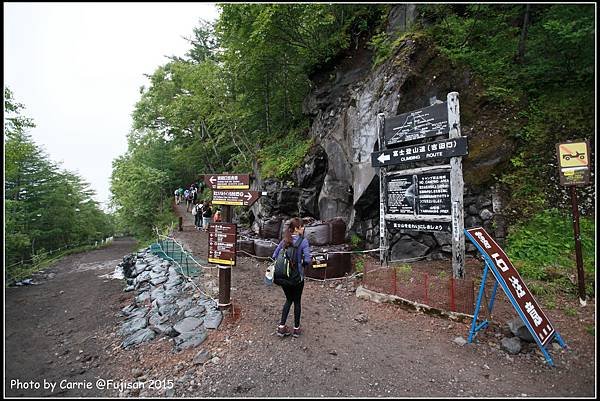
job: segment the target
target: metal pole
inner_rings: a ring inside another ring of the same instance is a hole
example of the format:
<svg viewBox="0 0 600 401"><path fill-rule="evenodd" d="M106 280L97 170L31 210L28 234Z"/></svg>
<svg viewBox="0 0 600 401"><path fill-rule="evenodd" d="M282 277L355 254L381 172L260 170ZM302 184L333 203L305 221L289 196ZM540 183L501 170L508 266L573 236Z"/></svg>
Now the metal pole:
<svg viewBox="0 0 600 401"><path fill-rule="evenodd" d="M218 305L220 309L229 309L231 305L230 295L231 285L231 266L225 266L219 265L219 305ZM223 208L222 219L224 223L231 223L232 216L231 215L231 205L224 205Z"/></svg>
<svg viewBox="0 0 600 401"><path fill-rule="evenodd" d="M581 306L586 306L585 282L583 264L580 230L579 219L579 215L577 203L577 195L575 186L571 186L571 200L572 204L573 226L575 242L576 258L578 281L578 289L580 302Z"/></svg>

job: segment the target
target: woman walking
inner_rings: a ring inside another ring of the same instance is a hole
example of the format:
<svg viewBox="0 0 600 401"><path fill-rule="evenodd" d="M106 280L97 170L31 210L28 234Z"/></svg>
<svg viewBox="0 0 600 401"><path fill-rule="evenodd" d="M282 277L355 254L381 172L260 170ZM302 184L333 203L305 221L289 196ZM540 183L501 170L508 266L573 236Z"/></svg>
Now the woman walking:
<svg viewBox="0 0 600 401"><path fill-rule="evenodd" d="M288 228L284 234L284 238L277 247L272 257L276 260L280 252L286 252L286 248L295 247L295 264L301 276L301 280L299 284L295 285L282 285L286 300L283 306L281 318L277 331L277 335L281 337L292 335L297 338L300 335L301 299L304 286L304 266L309 266L312 260L309 242L303 237L304 231L304 226L302 222L299 218L294 218L290 220ZM286 324L287 319L292 303L294 304L294 327L292 332Z"/></svg>
<svg viewBox="0 0 600 401"><path fill-rule="evenodd" d="M205 201L204 204L202 211L203 229L205 231L207 231L209 227L208 227L211 221L212 215L212 210L208 201Z"/></svg>

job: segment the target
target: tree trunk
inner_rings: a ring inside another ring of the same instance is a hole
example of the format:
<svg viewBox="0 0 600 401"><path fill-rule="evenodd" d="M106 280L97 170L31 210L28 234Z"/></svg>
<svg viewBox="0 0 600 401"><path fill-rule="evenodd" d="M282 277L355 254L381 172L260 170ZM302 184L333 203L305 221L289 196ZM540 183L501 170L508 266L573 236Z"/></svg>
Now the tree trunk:
<svg viewBox="0 0 600 401"><path fill-rule="evenodd" d="M238 151L243 157L246 162L247 162L247 159L245 154L238 145L235 139L235 136L232 128L230 126L230 131L232 140L234 144L238 150Z"/></svg>
<svg viewBox="0 0 600 401"><path fill-rule="evenodd" d="M525 4L525 10L523 20L523 24L520 39L518 45L518 49L517 54L515 58L515 63L521 64L524 62L525 52L525 46L527 38L529 22L530 4Z"/></svg>
<svg viewBox="0 0 600 401"><path fill-rule="evenodd" d="M205 121L201 121L201 125L202 129L207 135L211 143L214 152L223 168L226 168L225 164L220 154L217 150L215 144L211 135L204 122Z"/></svg>

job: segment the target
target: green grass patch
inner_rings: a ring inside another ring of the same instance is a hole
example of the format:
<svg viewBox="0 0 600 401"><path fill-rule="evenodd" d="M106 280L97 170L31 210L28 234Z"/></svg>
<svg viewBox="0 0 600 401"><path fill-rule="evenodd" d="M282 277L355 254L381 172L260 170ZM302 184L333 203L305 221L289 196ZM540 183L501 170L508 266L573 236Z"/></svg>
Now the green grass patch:
<svg viewBox="0 0 600 401"><path fill-rule="evenodd" d="M261 173L263 178L272 178L283 179L289 177L294 170L299 167L305 157L313 144L313 138L304 138L299 130L290 132L281 138L275 138L266 146L259 151L258 157L261 164Z"/></svg>
<svg viewBox="0 0 600 401"><path fill-rule="evenodd" d="M573 274L576 270L574 237L571 217L555 209L539 212L530 220L512 228L507 240L506 252L521 275L525 278L544 281L553 285L566 292L572 292L576 289L569 280L569 276ZM586 273L586 281L594 281L595 269L595 222L589 218L580 218L580 226L584 265L584 269ZM536 290L536 285L532 284L531 291L541 296L549 284L541 285Z"/></svg>
<svg viewBox="0 0 600 401"><path fill-rule="evenodd" d="M595 336L595 326L590 325L585 327L586 331L586 332L592 336Z"/></svg>

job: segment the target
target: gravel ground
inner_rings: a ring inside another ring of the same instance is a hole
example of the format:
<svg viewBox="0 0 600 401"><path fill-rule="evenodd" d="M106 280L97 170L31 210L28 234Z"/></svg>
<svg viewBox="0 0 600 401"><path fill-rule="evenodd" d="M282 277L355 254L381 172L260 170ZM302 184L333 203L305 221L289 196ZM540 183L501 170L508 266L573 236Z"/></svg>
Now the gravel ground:
<svg viewBox="0 0 600 401"><path fill-rule="evenodd" d="M241 255L232 271L231 308L227 311L219 328L210 332L208 339L196 348L175 352L171 340L163 337L127 350L120 348L121 339L116 332L122 320L117 312L130 303L133 293L123 293L124 282L98 277L110 271L136 244L125 240L105 249L67 257L45 272L55 272L55 277L39 280L42 285L5 289L5 396L164 396L213 398L281 397L595 397L595 338L586 327L595 327L595 300L591 300L586 308L579 308L574 300L562 300L568 304L547 313L569 346L567 350L549 348L556 367L549 367L537 347L528 345L518 355L509 355L499 347L505 328L494 325L477 336L473 344L461 345L454 341L458 337L467 338L471 322L457 322L392 305L357 299L355 289L361 284L360 279L343 279L326 282L307 280L303 294L302 335L298 338L278 338L275 333L284 300L280 287L264 285L263 278L266 262ZM89 382L100 378L123 384L117 389L76 389L54 392L11 388L11 380ZM191 215L178 207L177 212L184 216L184 231L173 233L197 258L207 260L207 234L194 229ZM207 269L200 280L203 290L216 295L217 269ZM577 312L565 314L566 306ZM291 312L287 324L293 324Z"/></svg>

